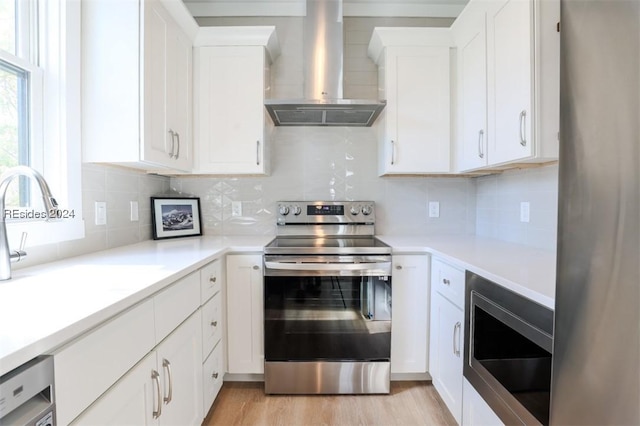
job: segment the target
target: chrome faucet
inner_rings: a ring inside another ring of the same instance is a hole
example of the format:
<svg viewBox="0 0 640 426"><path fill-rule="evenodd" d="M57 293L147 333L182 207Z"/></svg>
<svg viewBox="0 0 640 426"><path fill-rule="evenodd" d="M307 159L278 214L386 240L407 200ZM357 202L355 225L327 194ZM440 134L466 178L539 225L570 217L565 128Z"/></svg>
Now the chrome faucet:
<svg viewBox="0 0 640 426"><path fill-rule="evenodd" d="M58 205L55 199L52 195L47 183L41 174L32 168L25 166L16 166L5 171L0 177L0 280L9 280L11 277L11 261L18 261L27 255L23 250L23 246L25 242L25 235L23 234L21 248L17 251L11 252L9 248L6 225L5 198L8 186L15 177L20 176L26 176L34 179L37 183L41 192L48 219L57 217Z"/></svg>

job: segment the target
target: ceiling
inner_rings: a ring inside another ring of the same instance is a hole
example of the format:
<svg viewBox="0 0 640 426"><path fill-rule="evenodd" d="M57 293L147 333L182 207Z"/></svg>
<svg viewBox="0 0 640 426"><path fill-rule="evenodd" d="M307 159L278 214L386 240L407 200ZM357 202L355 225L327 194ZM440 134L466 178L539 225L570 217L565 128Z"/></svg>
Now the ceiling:
<svg viewBox="0 0 640 426"><path fill-rule="evenodd" d="M343 0L343 16L392 17L456 17L469 0ZM237 16L306 16L306 0L184 0L185 4L194 17Z"/></svg>

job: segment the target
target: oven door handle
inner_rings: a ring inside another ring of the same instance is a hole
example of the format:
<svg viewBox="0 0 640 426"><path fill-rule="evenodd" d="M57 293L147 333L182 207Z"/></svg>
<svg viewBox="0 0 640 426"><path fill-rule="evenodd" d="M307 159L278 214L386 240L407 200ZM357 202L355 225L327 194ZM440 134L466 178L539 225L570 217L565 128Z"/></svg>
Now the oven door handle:
<svg viewBox="0 0 640 426"><path fill-rule="evenodd" d="M277 262L265 261L265 266L267 269L278 270L301 271L370 271L391 268L391 262L359 263L305 263Z"/></svg>

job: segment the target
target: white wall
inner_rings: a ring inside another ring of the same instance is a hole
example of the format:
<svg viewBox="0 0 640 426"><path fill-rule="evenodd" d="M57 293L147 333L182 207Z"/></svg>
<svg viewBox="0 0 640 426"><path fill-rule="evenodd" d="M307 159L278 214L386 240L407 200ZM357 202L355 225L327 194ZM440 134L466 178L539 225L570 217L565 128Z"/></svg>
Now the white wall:
<svg viewBox="0 0 640 426"><path fill-rule="evenodd" d="M499 175L477 178L476 221L476 234L540 248L556 250L558 191L558 165L553 165L539 168L509 171ZM520 202L530 202L530 223L524 223L520 221Z"/></svg>

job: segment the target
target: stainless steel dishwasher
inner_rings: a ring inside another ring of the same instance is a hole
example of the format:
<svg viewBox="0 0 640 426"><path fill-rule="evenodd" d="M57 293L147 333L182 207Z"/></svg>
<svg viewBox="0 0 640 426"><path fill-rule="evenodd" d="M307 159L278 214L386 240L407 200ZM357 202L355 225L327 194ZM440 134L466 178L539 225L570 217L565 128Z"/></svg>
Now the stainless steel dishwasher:
<svg viewBox="0 0 640 426"><path fill-rule="evenodd" d="M54 380L54 365L52 356L40 356L11 371L0 378L0 425L23 426L55 426Z"/></svg>

